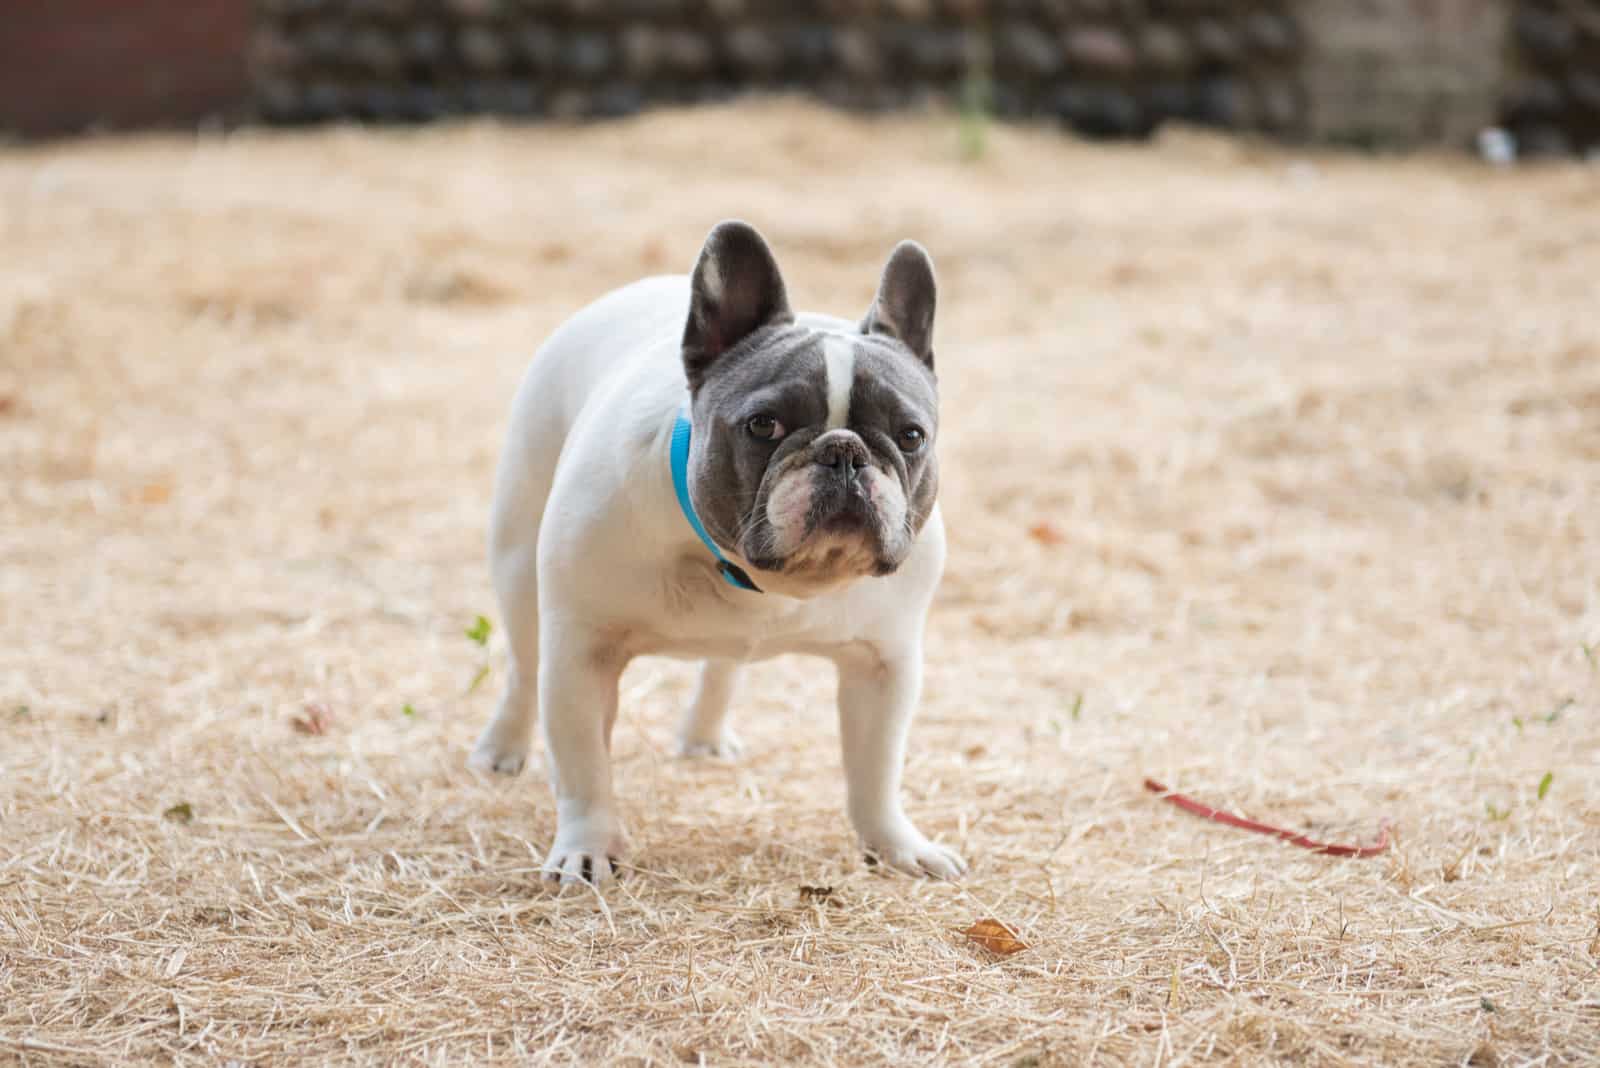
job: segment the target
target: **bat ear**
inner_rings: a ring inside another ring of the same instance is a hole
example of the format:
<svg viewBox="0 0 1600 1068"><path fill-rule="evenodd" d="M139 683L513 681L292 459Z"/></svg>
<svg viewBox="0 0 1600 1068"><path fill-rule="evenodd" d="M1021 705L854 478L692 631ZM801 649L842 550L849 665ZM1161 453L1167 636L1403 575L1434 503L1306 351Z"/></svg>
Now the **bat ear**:
<svg viewBox="0 0 1600 1068"><path fill-rule="evenodd" d="M895 248L883 270L877 295L861 325L862 333L891 337L899 341L931 369L934 363L932 340L936 303L936 283L932 261L925 249L914 241L903 241Z"/></svg>
<svg viewBox="0 0 1600 1068"><path fill-rule="evenodd" d="M731 219L718 224L707 237L692 274L690 307L681 350L690 388L697 391L713 363L751 334L766 326L787 324L794 320L775 258L761 235L747 223Z"/></svg>

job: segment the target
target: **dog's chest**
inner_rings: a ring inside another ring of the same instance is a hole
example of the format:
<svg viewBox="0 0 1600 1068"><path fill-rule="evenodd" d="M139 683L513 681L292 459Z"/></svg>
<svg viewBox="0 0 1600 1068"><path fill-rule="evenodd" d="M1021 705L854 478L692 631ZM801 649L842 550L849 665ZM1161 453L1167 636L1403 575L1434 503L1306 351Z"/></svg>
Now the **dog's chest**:
<svg viewBox="0 0 1600 1068"><path fill-rule="evenodd" d="M760 660L789 653L820 652L857 639L861 607L849 593L803 601L771 594L745 592L726 587L720 576L702 560L688 559L681 562L666 581L657 610L631 628L626 644L633 655L659 655L698 659Z"/></svg>

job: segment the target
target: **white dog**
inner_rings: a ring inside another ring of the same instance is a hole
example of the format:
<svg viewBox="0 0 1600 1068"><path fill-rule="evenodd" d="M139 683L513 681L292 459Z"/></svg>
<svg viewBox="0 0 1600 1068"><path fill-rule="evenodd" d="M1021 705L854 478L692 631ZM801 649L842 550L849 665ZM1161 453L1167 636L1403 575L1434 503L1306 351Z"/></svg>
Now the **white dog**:
<svg viewBox="0 0 1600 1068"><path fill-rule="evenodd" d="M795 652L835 661L849 816L869 856L901 870L954 879L966 870L963 859L922 835L902 810L899 789L907 732L920 693L924 620L943 566L946 541L936 502L937 395L931 347L936 280L923 248L907 241L893 250L872 306L861 322L791 312L777 264L761 236L745 223L724 222L710 233L691 276L648 278L605 296L570 318L541 348L519 390L497 479L491 534L492 572L510 645L511 669L501 705L471 754L473 767L515 775L525 763L538 707L559 822L544 871L563 883L608 881L624 848L608 760L621 671L635 655L662 655L705 660L700 686L678 732L682 753L729 755L737 746L724 724L741 663Z"/></svg>

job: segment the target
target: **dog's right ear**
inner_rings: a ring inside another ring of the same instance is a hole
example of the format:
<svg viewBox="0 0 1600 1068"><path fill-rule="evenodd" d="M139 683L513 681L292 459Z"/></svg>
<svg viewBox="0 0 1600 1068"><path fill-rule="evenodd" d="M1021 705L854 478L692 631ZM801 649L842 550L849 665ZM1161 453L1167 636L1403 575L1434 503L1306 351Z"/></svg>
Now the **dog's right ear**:
<svg viewBox="0 0 1600 1068"><path fill-rule="evenodd" d="M712 364L747 336L765 326L791 323L793 319L782 278L772 253L759 233L747 223L731 219L718 224L707 237L691 277L691 301L681 349L690 390L697 392Z"/></svg>

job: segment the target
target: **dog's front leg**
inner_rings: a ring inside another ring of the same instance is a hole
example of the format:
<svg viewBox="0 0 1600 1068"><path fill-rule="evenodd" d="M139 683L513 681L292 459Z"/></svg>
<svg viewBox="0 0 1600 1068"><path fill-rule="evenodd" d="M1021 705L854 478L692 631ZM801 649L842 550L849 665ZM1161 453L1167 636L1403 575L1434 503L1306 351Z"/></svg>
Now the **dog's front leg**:
<svg viewBox="0 0 1600 1068"><path fill-rule="evenodd" d="M624 845L621 826L616 814L609 759L610 736L617 712L619 676L626 661L622 651L585 626L546 615L542 623L542 654L539 701L549 772L557 804L557 832L543 868L546 878L566 884L586 882L598 885L611 879Z"/></svg>
<svg viewBox="0 0 1600 1068"><path fill-rule="evenodd" d="M957 854L928 840L904 814L899 794L907 735L920 693L922 666L920 643L911 643L893 648L864 644L853 645L836 656L839 672L839 712L849 815L870 858L909 873L954 879L966 872L966 862Z"/></svg>

